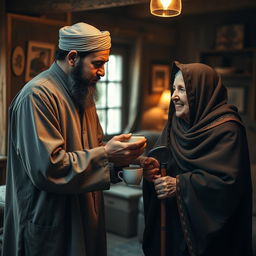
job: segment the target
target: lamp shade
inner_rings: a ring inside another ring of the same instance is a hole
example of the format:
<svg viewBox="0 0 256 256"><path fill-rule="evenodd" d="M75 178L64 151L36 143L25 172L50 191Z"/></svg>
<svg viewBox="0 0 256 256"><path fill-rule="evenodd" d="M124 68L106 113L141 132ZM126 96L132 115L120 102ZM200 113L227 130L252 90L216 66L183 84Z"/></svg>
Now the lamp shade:
<svg viewBox="0 0 256 256"><path fill-rule="evenodd" d="M166 111L168 111L170 100L171 95L170 94L170 90L164 90L160 98L158 106Z"/></svg>
<svg viewBox="0 0 256 256"><path fill-rule="evenodd" d="M182 5L181 0L151 0L150 5L150 10L152 14L157 16L164 17L172 17L177 16L181 13Z"/></svg>

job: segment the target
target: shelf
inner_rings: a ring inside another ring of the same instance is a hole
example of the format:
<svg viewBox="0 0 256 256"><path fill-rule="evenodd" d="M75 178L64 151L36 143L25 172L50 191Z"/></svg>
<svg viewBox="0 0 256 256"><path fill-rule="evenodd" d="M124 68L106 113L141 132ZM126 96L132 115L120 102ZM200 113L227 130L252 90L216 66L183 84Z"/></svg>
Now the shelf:
<svg viewBox="0 0 256 256"><path fill-rule="evenodd" d="M253 78L252 74L223 74L216 72L220 75L221 75L222 78L229 78L244 79L251 79Z"/></svg>
<svg viewBox="0 0 256 256"><path fill-rule="evenodd" d="M243 49L238 49L222 50L210 50L201 52L201 56L206 55L210 56L211 55L217 55L230 54L234 54L238 55L239 54L252 53L256 52L256 48L245 48Z"/></svg>
<svg viewBox="0 0 256 256"><path fill-rule="evenodd" d="M244 111L243 115L254 120L256 119L256 48L247 48L245 49L216 50L210 50L201 52L200 57L200 62L207 64L216 69L216 72L221 76L223 83L227 88L233 88L232 92L228 89L231 95L229 103L239 106L244 105ZM243 94L238 91L243 88L244 93Z"/></svg>

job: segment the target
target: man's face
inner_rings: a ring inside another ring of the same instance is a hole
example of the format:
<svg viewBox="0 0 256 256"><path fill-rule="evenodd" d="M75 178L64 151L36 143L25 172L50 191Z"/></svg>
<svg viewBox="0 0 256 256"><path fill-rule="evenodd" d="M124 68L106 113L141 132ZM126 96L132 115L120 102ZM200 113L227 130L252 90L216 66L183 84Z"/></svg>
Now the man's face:
<svg viewBox="0 0 256 256"><path fill-rule="evenodd" d="M85 106L86 102L86 98L94 95L96 91L96 83L101 77L105 75L105 71L104 67L105 63L109 60L109 56L110 50L100 51L91 53L84 57L80 57L74 68L71 71L71 76L74 82L72 89L71 87L71 92L77 103L82 106Z"/></svg>
<svg viewBox="0 0 256 256"><path fill-rule="evenodd" d="M189 122L189 106L186 91L186 89L183 77L181 71L178 71L175 76L173 87L172 100L175 106L175 113L177 117L182 119L186 121L187 122Z"/></svg>
<svg viewBox="0 0 256 256"><path fill-rule="evenodd" d="M108 63L110 50L105 50L103 51L93 52L88 55L82 59L82 63L81 78L88 81L89 86L95 86L98 80L105 75L105 68L104 66L107 61Z"/></svg>

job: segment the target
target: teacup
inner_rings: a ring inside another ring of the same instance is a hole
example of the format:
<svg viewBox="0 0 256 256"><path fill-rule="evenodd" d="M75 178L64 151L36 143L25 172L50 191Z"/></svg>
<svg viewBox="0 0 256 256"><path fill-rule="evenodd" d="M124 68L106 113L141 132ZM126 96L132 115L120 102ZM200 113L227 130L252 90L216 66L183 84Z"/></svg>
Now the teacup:
<svg viewBox="0 0 256 256"><path fill-rule="evenodd" d="M142 139L146 139L145 138L143 135L139 135L133 134L128 141L130 143L136 142Z"/></svg>
<svg viewBox="0 0 256 256"><path fill-rule="evenodd" d="M121 172L120 170L118 173L118 177L122 180L128 185L139 185L141 181L143 172L143 169L139 167L124 167Z"/></svg>

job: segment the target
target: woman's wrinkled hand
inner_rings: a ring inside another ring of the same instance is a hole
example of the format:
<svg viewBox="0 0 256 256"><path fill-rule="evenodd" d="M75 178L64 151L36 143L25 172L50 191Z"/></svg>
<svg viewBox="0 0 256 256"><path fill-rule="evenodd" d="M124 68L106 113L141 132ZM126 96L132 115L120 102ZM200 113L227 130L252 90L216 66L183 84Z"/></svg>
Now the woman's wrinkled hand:
<svg viewBox="0 0 256 256"><path fill-rule="evenodd" d="M144 179L145 179L150 182L153 182L155 178L159 173L159 163L155 158L149 157L142 157L140 160L140 164L143 169L143 175Z"/></svg>
<svg viewBox="0 0 256 256"><path fill-rule="evenodd" d="M174 178L169 176L161 177L159 174L154 181L155 190L157 195L158 199L163 199L173 197L176 195L176 178Z"/></svg>

